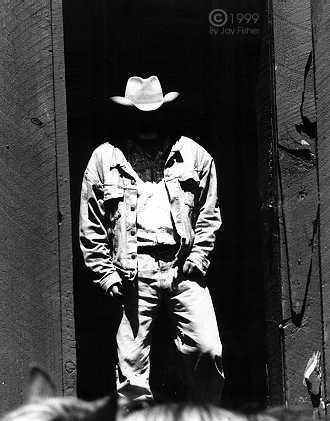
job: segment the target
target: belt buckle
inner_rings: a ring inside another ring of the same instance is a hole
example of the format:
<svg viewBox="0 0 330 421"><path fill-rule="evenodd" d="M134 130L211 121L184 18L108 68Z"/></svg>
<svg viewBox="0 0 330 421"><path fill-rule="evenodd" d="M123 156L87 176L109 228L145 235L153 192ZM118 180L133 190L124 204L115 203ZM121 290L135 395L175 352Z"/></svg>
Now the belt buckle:
<svg viewBox="0 0 330 421"><path fill-rule="evenodd" d="M135 269L136 270L129 271L127 275L127 279L130 281L133 281L135 278L137 274L137 270Z"/></svg>

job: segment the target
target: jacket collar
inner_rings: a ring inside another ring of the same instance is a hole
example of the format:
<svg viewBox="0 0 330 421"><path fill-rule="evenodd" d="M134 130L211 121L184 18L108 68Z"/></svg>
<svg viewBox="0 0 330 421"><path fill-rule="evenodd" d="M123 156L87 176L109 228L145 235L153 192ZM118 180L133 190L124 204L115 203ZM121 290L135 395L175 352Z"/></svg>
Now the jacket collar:
<svg viewBox="0 0 330 421"><path fill-rule="evenodd" d="M183 157L181 153L182 148L183 144L182 137L180 137L175 143L172 147L168 157L166 161L165 166L170 162L171 158L172 158L177 154L179 157L180 162L183 162Z"/></svg>
<svg viewBox="0 0 330 421"><path fill-rule="evenodd" d="M130 164L125 157L123 153L119 148L115 147L114 150L111 164L109 165L113 168L118 166L135 180L136 180L138 176ZM183 145L183 141L181 136L173 145L170 152L165 164L165 168L170 163L171 159L178 153L180 163L184 161L181 152Z"/></svg>
<svg viewBox="0 0 330 421"><path fill-rule="evenodd" d="M181 150L183 145L183 139L181 136L175 143L172 148L171 151L176 152Z"/></svg>

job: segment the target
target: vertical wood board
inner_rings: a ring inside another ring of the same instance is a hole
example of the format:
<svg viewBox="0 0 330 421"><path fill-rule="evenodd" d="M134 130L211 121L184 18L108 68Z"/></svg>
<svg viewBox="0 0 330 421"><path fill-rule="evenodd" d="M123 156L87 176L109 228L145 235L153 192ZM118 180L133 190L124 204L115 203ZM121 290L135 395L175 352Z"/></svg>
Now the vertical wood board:
<svg viewBox="0 0 330 421"><path fill-rule="evenodd" d="M329 400L330 372L330 344L329 340L330 328L330 312L329 310L330 298L330 201L330 95L330 0L322 1L316 0L312 2L312 12L315 70L316 106L317 110L318 158L319 180L320 204L320 262L322 274L322 286L321 290L322 296L323 325L324 333L324 361L325 395L324 397L327 404Z"/></svg>
<svg viewBox="0 0 330 421"><path fill-rule="evenodd" d="M1 412L22 402L29 363L36 362L45 368L54 379L59 391L63 391L62 357L62 324L66 316L62 310L71 306L65 304L62 298L70 297L70 268L65 275L64 266L70 261L70 231L68 191L63 188L64 180L57 180L57 176L64 177L65 172L58 163L65 157L65 104L60 98L64 98L64 73L56 55L61 53L57 40L61 37L52 24L61 22L55 12L59 10L60 2L51 3L47 0L9 1L2 0L0 10L1 35L0 40L1 61L0 66L0 176L2 181L0 185L0 233L2 240L0 251L0 390ZM63 228L59 225L59 209L65 216ZM62 248L59 241L61 234L63 239ZM56 119L57 114L62 117L60 121ZM58 83L62 77L62 88ZM64 289L60 286L63 279ZM60 266L61 255L63 262Z"/></svg>
<svg viewBox="0 0 330 421"><path fill-rule="evenodd" d="M314 351L323 349L319 261L319 219L316 147L316 117L313 66L311 12L309 0L292 0L284 2L273 0L275 94L277 129L277 142L279 214L281 255L280 260L282 295L282 324L284 343L283 352L286 402L290 405L310 405L310 399L306 388L303 384L303 377L306 364Z"/></svg>

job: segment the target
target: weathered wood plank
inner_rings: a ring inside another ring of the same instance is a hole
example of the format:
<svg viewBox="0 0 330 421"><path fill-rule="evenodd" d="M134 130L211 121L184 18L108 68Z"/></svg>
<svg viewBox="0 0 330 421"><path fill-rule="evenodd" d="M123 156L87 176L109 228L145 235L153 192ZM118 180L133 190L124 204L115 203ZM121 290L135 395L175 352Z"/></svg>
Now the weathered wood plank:
<svg viewBox="0 0 330 421"><path fill-rule="evenodd" d="M62 355L67 361L74 360L72 350L62 346L62 340L68 341L72 331L72 315L67 313L72 308L70 286L70 269L65 273L65 267L70 267L70 208L68 204L68 189L64 180L66 173L64 80L63 60L61 48L60 20L60 3L47 0L31 0L23 1L1 1L0 14L1 35L0 40L1 63L0 68L0 184L0 213L1 217L0 234L2 241L0 249L0 311L1 315L0 342L0 390L1 412L21 402L29 363L33 361L39 363L51 374L60 390L70 391L68 375L63 380L62 365ZM58 225L58 206L64 216L62 227ZM68 318L69 326L64 325Z"/></svg>
<svg viewBox="0 0 330 421"><path fill-rule="evenodd" d="M52 34L53 56L54 86L54 97L56 117L55 122L56 139L57 169L58 203L59 247L59 273L61 289L62 337L63 375L63 391L65 395L70 395L75 393L76 389L76 363L73 296L72 242L71 237L71 207L69 173L69 156L67 136L67 116L65 80L64 45L64 34L63 23L62 0L54 0L51 2L52 12Z"/></svg>
<svg viewBox="0 0 330 421"><path fill-rule="evenodd" d="M283 354L284 360L285 400L289 405L300 404L310 405L310 399L303 383L303 376L306 363L314 351L318 350L322 351L322 316L320 308L320 278L318 262L319 245L318 240L318 227L319 221L316 149L316 126L315 99L313 77L311 15L309 0L291 0L285 2L274 0L273 5L274 37L275 96L277 125L279 218L280 226L282 303Z"/></svg>
<svg viewBox="0 0 330 421"><path fill-rule="evenodd" d="M330 129L330 55L329 51L330 41L330 0L321 1L316 0L312 2L312 14L314 41L315 73L316 104L317 112L318 154L320 205L320 241L322 281L322 300L324 339L324 359L323 364L325 380L325 400L329 406L330 386L330 313L329 307L330 299L330 200Z"/></svg>

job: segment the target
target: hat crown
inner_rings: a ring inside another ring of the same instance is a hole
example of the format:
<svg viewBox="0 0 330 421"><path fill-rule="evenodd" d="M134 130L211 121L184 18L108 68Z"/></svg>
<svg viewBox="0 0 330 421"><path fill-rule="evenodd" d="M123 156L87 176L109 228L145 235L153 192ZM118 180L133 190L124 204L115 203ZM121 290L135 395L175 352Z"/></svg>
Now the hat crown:
<svg viewBox="0 0 330 421"><path fill-rule="evenodd" d="M150 76L149 78L145 79L137 76L133 76L128 79L125 92L125 97L131 100L136 104L153 104L162 103L163 99L163 93L160 82L157 76Z"/></svg>
<svg viewBox="0 0 330 421"><path fill-rule="evenodd" d="M111 100L119 104L126 106L133 106L142 111L152 111L158 109L165 103L171 102L179 96L179 92L169 92L164 96L160 82L157 76L151 76L146 79L144 79L138 76L132 76L127 81L125 93L125 97L119 96L115 96L111 97Z"/></svg>

